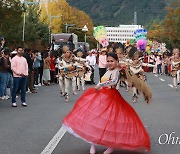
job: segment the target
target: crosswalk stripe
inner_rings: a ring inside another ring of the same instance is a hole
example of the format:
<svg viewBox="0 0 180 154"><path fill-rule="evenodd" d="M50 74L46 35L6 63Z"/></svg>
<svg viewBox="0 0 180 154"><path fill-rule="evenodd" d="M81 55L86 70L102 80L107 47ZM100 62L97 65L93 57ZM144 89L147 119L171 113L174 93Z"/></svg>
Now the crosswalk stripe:
<svg viewBox="0 0 180 154"><path fill-rule="evenodd" d="M174 86L172 84L168 84L169 86L173 88Z"/></svg>
<svg viewBox="0 0 180 154"><path fill-rule="evenodd" d="M45 148L41 153L42 154L52 154L52 153L56 147L57 145L60 141L66 132L66 131L62 126L56 134L51 140Z"/></svg>
<svg viewBox="0 0 180 154"><path fill-rule="evenodd" d="M162 81L166 81L164 79L160 78L158 78Z"/></svg>

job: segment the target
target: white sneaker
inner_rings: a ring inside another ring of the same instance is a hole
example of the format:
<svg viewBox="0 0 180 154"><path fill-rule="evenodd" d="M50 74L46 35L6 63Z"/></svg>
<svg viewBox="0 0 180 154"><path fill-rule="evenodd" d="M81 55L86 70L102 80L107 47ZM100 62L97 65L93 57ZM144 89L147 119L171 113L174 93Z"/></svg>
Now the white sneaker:
<svg viewBox="0 0 180 154"><path fill-rule="evenodd" d="M17 104L16 103L12 103L12 107L17 107Z"/></svg>
<svg viewBox="0 0 180 154"><path fill-rule="evenodd" d="M38 86L41 86L41 83L39 83Z"/></svg>
<svg viewBox="0 0 180 154"><path fill-rule="evenodd" d="M23 107L27 107L27 105L24 101L22 104Z"/></svg>
<svg viewBox="0 0 180 154"><path fill-rule="evenodd" d="M69 102L69 98L67 94L65 97L65 102Z"/></svg>
<svg viewBox="0 0 180 154"><path fill-rule="evenodd" d="M7 100L6 97L7 96L2 96L1 99L3 100Z"/></svg>
<svg viewBox="0 0 180 154"><path fill-rule="evenodd" d="M77 93L75 92L73 92L73 95L77 95Z"/></svg>
<svg viewBox="0 0 180 154"><path fill-rule="evenodd" d="M5 98L6 99L10 99L10 96L6 95Z"/></svg>

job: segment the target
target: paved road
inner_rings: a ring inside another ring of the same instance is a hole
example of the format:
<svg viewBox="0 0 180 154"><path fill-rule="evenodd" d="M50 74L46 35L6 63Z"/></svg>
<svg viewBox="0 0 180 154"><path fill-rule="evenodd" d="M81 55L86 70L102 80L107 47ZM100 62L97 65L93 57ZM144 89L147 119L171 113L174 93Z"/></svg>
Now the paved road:
<svg viewBox="0 0 180 154"><path fill-rule="evenodd" d="M59 89L58 85L46 86L39 87L37 94L27 94L27 99L28 107L26 108L21 107L20 102L17 102L18 108L12 108L11 105L10 100L0 101L0 154L40 154L45 148L59 130L61 127L61 123L63 118L72 108L75 102L82 92L79 92L77 96L70 95L70 103L64 103L64 98L59 95ZM136 104L131 103L131 92L126 92L122 87L120 91L123 97L133 106L139 115L148 131L151 139L151 150L148 154L180 154L180 143L175 145L167 144L162 145L158 144L158 139L161 134L170 134L171 132L175 132L174 137L180 137L180 121L179 123L180 115L180 86L179 91L175 91L169 84L172 84L172 78L167 76L154 76L154 74L147 74L148 78L148 82L151 87L153 94L153 101L148 105L140 98ZM89 144L65 132L60 141L59 137L54 140L51 146L55 148L52 153L55 154L89 154ZM116 150L113 154L141 154L143 153ZM106 147L98 147L97 150L98 154L103 153ZM97 72L96 73L96 79L98 79ZM57 146L53 146L56 141ZM162 141L165 140L165 135Z"/></svg>

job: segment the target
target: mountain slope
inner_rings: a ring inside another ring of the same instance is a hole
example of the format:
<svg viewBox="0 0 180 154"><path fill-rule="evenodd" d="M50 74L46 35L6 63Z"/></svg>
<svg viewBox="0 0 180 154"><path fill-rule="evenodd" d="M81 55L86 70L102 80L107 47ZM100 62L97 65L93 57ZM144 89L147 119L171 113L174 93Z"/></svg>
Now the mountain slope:
<svg viewBox="0 0 180 154"><path fill-rule="evenodd" d="M68 3L72 6L76 7L81 10L82 10L88 14L92 18L95 25L100 25L117 26L121 24L133 24L134 18L134 12L136 9L137 15L137 20L138 24L144 25L150 22L153 18L158 18L162 19L166 13L165 8L167 5L171 5L174 0L122 0L110 0L112 1L106 0L87 0L89 1L83 0L67 0Z"/></svg>

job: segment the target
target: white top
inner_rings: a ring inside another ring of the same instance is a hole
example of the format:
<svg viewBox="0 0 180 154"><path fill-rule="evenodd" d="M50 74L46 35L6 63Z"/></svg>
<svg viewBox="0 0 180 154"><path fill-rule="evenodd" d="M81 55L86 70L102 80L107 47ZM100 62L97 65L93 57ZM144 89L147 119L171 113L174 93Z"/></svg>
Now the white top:
<svg viewBox="0 0 180 154"><path fill-rule="evenodd" d="M95 68L96 61L96 57L92 55L93 56L89 56L89 54L86 58L86 63L94 68Z"/></svg>

